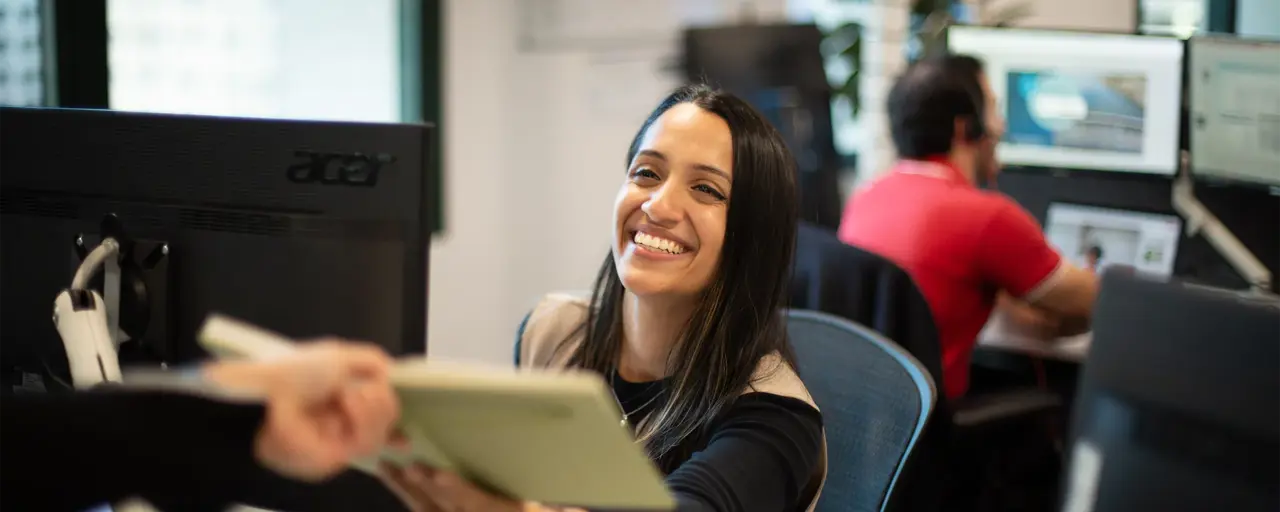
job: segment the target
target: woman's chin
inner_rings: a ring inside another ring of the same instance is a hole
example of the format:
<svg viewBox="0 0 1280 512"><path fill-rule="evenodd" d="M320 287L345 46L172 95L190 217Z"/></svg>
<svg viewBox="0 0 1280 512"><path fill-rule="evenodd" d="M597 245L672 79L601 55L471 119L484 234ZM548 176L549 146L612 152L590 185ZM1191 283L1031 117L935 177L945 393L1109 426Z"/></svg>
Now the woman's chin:
<svg viewBox="0 0 1280 512"><path fill-rule="evenodd" d="M667 295L678 291L674 279L662 272L656 272L651 269L624 268L619 271L619 278L624 288L630 293L638 297L646 297Z"/></svg>
<svg viewBox="0 0 1280 512"><path fill-rule="evenodd" d="M656 282L653 278L630 275L624 275L621 279L623 287L630 293L638 297L643 297L659 295L669 291L668 287ZM633 272L627 274L635 274Z"/></svg>

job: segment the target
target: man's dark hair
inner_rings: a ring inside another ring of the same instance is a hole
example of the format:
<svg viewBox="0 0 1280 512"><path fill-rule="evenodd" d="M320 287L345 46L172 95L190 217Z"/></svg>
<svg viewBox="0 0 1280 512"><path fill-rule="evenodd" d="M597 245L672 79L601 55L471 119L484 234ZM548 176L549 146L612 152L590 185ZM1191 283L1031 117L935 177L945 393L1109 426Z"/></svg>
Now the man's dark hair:
<svg viewBox="0 0 1280 512"><path fill-rule="evenodd" d="M1087 252L1096 260L1101 260L1103 255L1103 251L1101 247L1096 245L1089 247Z"/></svg>
<svg viewBox="0 0 1280 512"><path fill-rule="evenodd" d="M980 79L983 66L980 60L970 56L947 54L924 59L911 64L897 80L889 93L887 109L892 137L900 157L915 159L947 154L951 151L956 118L967 119L967 138L975 140L984 134L985 101Z"/></svg>

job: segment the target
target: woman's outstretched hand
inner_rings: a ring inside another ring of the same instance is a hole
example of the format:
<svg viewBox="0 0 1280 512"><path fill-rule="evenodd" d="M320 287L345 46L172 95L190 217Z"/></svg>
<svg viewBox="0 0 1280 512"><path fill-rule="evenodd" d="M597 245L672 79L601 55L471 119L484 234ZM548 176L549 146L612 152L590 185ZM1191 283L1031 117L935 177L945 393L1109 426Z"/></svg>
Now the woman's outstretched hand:
<svg viewBox="0 0 1280 512"><path fill-rule="evenodd" d="M285 476L308 481L323 480L346 468L354 459L378 453L386 442L399 413L399 405L389 380L391 360L382 350L372 345L334 340L324 340L301 344L298 350L266 360L221 362L203 368L203 377L223 389L263 396L268 411L255 439L254 454L261 464Z"/></svg>

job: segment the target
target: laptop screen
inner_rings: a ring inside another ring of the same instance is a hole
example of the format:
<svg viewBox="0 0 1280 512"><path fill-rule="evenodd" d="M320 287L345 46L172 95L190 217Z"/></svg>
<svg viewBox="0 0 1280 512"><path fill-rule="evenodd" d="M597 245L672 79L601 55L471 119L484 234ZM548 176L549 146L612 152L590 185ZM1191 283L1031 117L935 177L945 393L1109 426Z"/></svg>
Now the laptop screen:
<svg viewBox="0 0 1280 512"><path fill-rule="evenodd" d="M1140 273L1168 277L1172 276L1182 224L1180 218L1175 215L1149 213L1064 203L1052 203L1049 208L1045 228L1047 239L1067 260L1079 267L1099 273L1113 267Z"/></svg>

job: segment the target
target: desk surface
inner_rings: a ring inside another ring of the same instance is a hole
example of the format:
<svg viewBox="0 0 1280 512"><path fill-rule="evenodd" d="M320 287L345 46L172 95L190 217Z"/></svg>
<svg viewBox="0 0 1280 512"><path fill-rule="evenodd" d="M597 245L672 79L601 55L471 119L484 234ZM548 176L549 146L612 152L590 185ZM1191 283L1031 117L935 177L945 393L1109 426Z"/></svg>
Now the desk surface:
<svg viewBox="0 0 1280 512"><path fill-rule="evenodd" d="M995 314L979 336L979 346L985 348L1019 353L1039 358L1081 363L1086 359L1092 339L1092 333L1086 333L1076 336L1053 339L1038 337L1019 330L999 314Z"/></svg>

